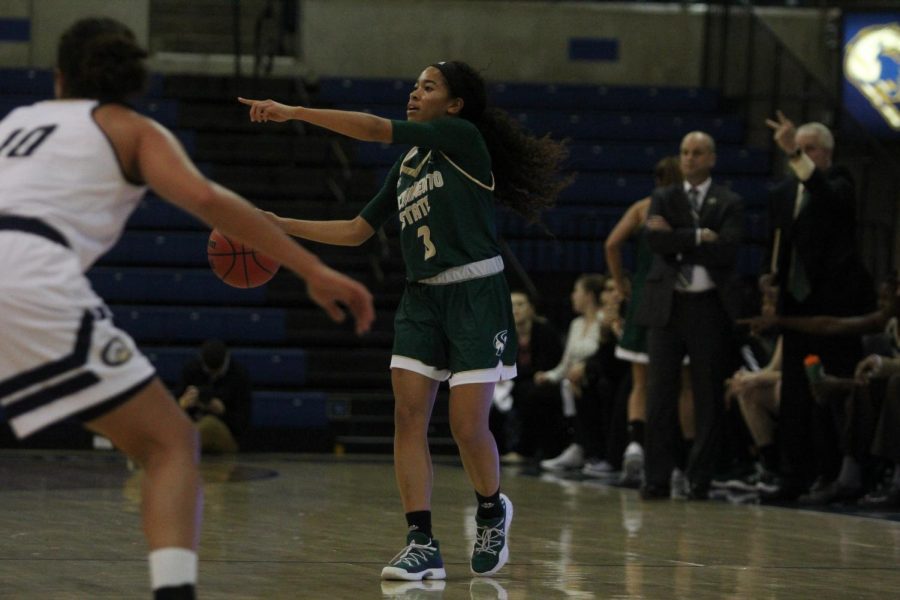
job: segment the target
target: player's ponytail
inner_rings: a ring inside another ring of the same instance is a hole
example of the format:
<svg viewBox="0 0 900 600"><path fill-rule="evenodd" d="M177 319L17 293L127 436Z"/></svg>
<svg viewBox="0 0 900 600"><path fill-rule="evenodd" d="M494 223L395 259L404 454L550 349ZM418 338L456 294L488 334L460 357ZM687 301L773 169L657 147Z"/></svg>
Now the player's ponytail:
<svg viewBox="0 0 900 600"><path fill-rule="evenodd" d="M138 46L131 30L119 22L108 18L89 18L78 21L63 34L59 43L57 63L63 77L63 93L65 97L98 99L102 101L122 101L143 90L148 75L144 62L147 52Z"/></svg>
<svg viewBox="0 0 900 600"><path fill-rule="evenodd" d="M483 135L492 159L492 169L496 182L495 197L498 202L511 208L533 222L539 219L541 211L553 206L560 191L570 183L571 179L560 177L560 166L569 154L564 144L546 137L538 138L528 134L505 111L487 106L485 82L479 73L466 63L455 60L431 65L441 72L448 84L451 96L463 98L463 106L459 116L474 123Z"/></svg>

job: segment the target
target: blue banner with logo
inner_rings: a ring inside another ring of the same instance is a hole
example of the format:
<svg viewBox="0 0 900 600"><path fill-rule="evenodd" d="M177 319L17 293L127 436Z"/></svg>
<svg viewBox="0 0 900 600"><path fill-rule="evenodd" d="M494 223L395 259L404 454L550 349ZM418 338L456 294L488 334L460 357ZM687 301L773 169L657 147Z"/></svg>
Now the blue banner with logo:
<svg viewBox="0 0 900 600"><path fill-rule="evenodd" d="M844 14L843 41L843 74L842 91L844 107L873 135L887 139L900 139L900 12L849 12Z"/></svg>

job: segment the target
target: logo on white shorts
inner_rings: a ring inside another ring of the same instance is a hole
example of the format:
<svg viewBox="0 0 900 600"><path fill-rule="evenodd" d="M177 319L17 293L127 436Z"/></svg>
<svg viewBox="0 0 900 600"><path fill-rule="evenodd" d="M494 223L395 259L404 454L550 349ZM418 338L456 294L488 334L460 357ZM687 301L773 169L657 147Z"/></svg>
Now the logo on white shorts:
<svg viewBox="0 0 900 600"><path fill-rule="evenodd" d="M115 337L106 344L101 353L101 357L104 363L110 366L116 366L126 363L132 356L132 350L120 337Z"/></svg>
<svg viewBox="0 0 900 600"><path fill-rule="evenodd" d="M496 354L498 357L501 356L506 346L508 337L508 330L504 330L499 332L494 336L493 341L493 345L496 350Z"/></svg>

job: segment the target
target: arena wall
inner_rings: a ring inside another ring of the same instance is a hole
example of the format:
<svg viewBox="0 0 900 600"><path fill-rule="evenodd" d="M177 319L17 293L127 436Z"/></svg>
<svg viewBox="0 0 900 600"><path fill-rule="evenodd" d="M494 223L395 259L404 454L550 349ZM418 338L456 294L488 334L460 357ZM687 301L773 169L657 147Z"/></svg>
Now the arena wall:
<svg viewBox="0 0 900 600"><path fill-rule="evenodd" d="M0 0L0 18L14 25L22 24L27 31L27 39L0 39L0 67L25 67L48 68L54 66L56 44L61 33L77 19L88 16L101 15L117 19L128 25L134 32L140 44L146 46L149 39L149 0Z"/></svg>
<svg viewBox="0 0 900 600"><path fill-rule="evenodd" d="M388 2L370 2L359 0L303 0L301 4L301 59L315 72L332 75L412 78L427 63L448 59L462 59L483 68L488 79L508 81L597 82L613 85L701 85L707 5L513 1L469 0L392 0ZM790 47L808 56L814 74L829 73L823 53L811 51L822 44L822 11L806 10L762 9L758 12L774 29L788 38Z"/></svg>

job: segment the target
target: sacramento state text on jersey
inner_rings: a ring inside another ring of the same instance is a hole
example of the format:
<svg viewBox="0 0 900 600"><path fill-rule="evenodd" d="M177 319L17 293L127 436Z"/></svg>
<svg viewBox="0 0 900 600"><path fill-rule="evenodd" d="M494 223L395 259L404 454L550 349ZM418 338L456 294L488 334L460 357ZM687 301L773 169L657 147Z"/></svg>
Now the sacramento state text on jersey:
<svg viewBox="0 0 900 600"><path fill-rule="evenodd" d="M444 181L440 171L427 172L427 174L398 195L398 206L401 229L413 224L428 215L430 211L430 205L426 193L436 188L444 187ZM401 181L398 180L398 189L402 186Z"/></svg>
<svg viewBox="0 0 900 600"><path fill-rule="evenodd" d="M393 216L400 225L401 248L409 281L418 281L435 276L447 269L495 257L500 254L496 236L493 196L490 156L482 136L474 124L459 118L447 117L424 123L392 120L394 144L408 144L412 147L395 162L378 194L359 213L375 230Z"/></svg>

